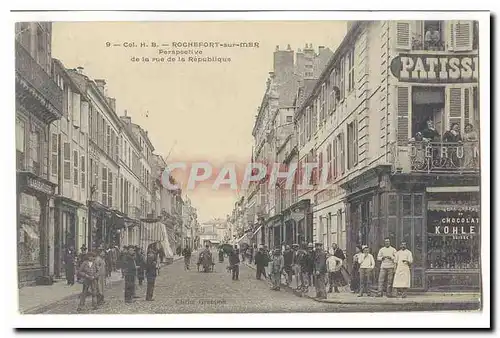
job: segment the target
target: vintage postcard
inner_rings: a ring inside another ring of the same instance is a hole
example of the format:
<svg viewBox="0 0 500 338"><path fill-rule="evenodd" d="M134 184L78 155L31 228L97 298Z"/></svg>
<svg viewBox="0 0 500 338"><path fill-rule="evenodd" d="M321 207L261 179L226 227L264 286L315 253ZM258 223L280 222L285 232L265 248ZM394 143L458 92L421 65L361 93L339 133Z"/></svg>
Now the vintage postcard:
<svg viewBox="0 0 500 338"><path fill-rule="evenodd" d="M15 26L15 117L18 312L23 315L67 315L182 314L353 313L453 311L472 316L484 310L485 284L489 283L489 258L484 254L490 226L485 210L484 158L489 153L489 135L482 135L489 118L489 103L479 99L489 92L487 68L481 64L490 29L488 19L481 21L479 13L409 13L391 16L368 15L326 19L227 20L215 16L204 20L96 21L16 19Z"/></svg>

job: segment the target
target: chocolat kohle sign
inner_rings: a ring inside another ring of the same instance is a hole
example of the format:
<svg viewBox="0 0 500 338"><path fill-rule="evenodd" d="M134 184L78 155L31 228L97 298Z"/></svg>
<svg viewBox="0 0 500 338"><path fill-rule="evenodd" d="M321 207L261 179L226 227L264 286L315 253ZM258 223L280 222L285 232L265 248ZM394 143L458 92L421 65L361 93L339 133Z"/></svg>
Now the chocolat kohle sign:
<svg viewBox="0 0 500 338"><path fill-rule="evenodd" d="M478 82L478 77L479 67L477 55L444 55L422 54L400 54L391 61L390 67L392 74L402 82L441 83L471 83Z"/></svg>

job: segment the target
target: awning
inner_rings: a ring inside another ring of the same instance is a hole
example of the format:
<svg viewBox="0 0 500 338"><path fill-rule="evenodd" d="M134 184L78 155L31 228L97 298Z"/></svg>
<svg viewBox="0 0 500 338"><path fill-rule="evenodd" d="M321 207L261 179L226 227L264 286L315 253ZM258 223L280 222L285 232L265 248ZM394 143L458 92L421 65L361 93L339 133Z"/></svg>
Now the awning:
<svg viewBox="0 0 500 338"><path fill-rule="evenodd" d="M245 233L244 235L239 238L239 239L235 241L235 244L240 244L240 242L246 239L247 241L248 239L248 233Z"/></svg>
<svg viewBox="0 0 500 338"><path fill-rule="evenodd" d="M208 241L212 244L218 244L221 242L217 240L210 240Z"/></svg>

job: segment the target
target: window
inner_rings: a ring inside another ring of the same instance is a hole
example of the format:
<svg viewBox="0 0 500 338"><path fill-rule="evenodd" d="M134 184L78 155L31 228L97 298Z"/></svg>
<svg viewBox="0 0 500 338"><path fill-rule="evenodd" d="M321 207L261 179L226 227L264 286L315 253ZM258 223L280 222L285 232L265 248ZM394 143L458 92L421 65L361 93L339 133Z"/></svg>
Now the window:
<svg viewBox="0 0 500 338"><path fill-rule="evenodd" d="M286 122L288 123L292 123L293 121L293 117L291 116L286 116Z"/></svg>
<svg viewBox="0 0 500 338"><path fill-rule="evenodd" d="M320 98L319 97L320 105L319 109L320 111L320 123L322 124L326 118L326 85L324 82L321 87Z"/></svg>
<svg viewBox="0 0 500 338"><path fill-rule="evenodd" d="M119 158L119 154L120 146L119 139L117 134L115 134L115 155L114 160L118 162Z"/></svg>
<svg viewBox="0 0 500 338"><path fill-rule="evenodd" d="M86 171L85 166L86 164L85 160L85 156L82 155L81 158L80 162L81 170L81 185L82 189L85 189L86 183L86 178L85 173Z"/></svg>
<svg viewBox="0 0 500 338"><path fill-rule="evenodd" d="M46 53L47 53L46 49L45 34L42 29L39 26L37 29L37 42L36 57L37 63L41 65L42 67L46 69L47 65L47 57Z"/></svg>
<svg viewBox="0 0 500 338"><path fill-rule="evenodd" d="M337 177L338 169L338 139L336 136L333 141L332 148L332 172L333 178L336 178Z"/></svg>
<svg viewBox="0 0 500 338"><path fill-rule="evenodd" d="M101 149L105 150L106 148L106 125L104 117L102 117L101 120L101 133L100 138L101 136L101 141L100 145Z"/></svg>
<svg viewBox="0 0 500 338"><path fill-rule="evenodd" d="M328 144L327 149L326 158L327 156L327 165L326 167L328 171L327 178L327 182L331 182L332 176L332 144Z"/></svg>
<svg viewBox="0 0 500 338"><path fill-rule="evenodd" d="M415 30L415 34L412 38L412 46L411 46L413 50L423 50L440 51L444 51L445 32L444 28L443 21L429 21L416 21L414 26Z"/></svg>
<svg viewBox="0 0 500 338"><path fill-rule="evenodd" d="M57 176L58 172L58 135L54 133L53 133L51 137L51 173L53 176Z"/></svg>
<svg viewBox="0 0 500 338"><path fill-rule="evenodd" d="M40 132L38 131L34 131L32 137L32 146L31 144L32 155L33 171L36 175L40 175L42 174L41 169L41 151Z"/></svg>
<svg viewBox="0 0 500 338"><path fill-rule="evenodd" d="M348 53L348 92L350 92L354 89L355 85L354 72L354 49L351 49Z"/></svg>
<svg viewBox="0 0 500 338"><path fill-rule="evenodd" d="M74 185L78 185L79 175L78 159L79 159L78 151L74 149L73 154L73 162L74 160L73 167L73 183Z"/></svg>
<svg viewBox="0 0 500 338"><path fill-rule="evenodd" d="M340 96L340 100L343 100L345 96L345 58L341 58L340 62L339 77L339 82Z"/></svg>
<svg viewBox="0 0 500 338"><path fill-rule="evenodd" d="M347 139L348 144L347 155L347 170L351 169L357 164L358 160L358 139L357 120L355 120L347 125Z"/></svg>
<svg viewBox="0 0 500 338"><path fill-rule="evenodd" d="M108 182L108 204L106 204L110 207L114 206L113 205L113 175L111 171L112 170L108 170L108 178L107 176Z"/></svg>
<svg viewBox="0 0 500 338"><path fill-rule="evenodd" d="M17 169L21 169L21 170L25 169L25 122L21 120L16 118L16 161Z"/></svg>
<svg viewBox="0 0 500 338"><path fill-rule="evenodd" d="M101 171L102 173L101 185L102 195L101 194L102 200L102 204L107 205L108 201L107 193L108 189L108 179L107 181L108 175L108 170L104 165Z"/></svg>
<svg viewBox="0 0 500 338"><path fill-rule="evenodd" d="M105 146L104 148L107 154L110 155L111 153L112 144L110 143L112 142L111 137L111 129L109 125L107 126L106 127L106 135Z"/></svg>
<svg viewBox="0 0 500 338"><path fill-rule="evenodd" d="M64 163L63 174L64 180L70 180L71 178L71 156L70 143L65 142L67 143L64 143L63 155Z"/></svg>
<svg viewBox="0 0 500 338"><path fill-rule="evenodd" d="M318 168L317 172L318 172L317 178L317 182L322 183L323 181L322 177L323 171L323 152L321 151L319 152L318 161Z"/></svg>
<svg viewBox="0 0 500 338"><path fill-rule="evenodd" d="M344 133L342 132L337 136L338 152L338 173L342 175L345 171L345 148Z"/></svg>

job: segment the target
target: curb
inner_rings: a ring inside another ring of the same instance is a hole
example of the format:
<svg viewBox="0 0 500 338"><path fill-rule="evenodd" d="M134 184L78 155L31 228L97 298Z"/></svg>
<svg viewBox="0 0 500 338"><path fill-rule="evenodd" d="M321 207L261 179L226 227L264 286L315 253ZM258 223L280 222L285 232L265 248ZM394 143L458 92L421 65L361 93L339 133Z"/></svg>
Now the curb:
<svg viewBox="0 0 500 338"><path fill-rule="evenodd" d="M455 305L477 305L479 309L481 306L481 300L466 300L459 302L445 302L441 301L431 302L420 302L417 300L412 300L405 302L398 303L394 302L388 303L373 303L369 302L369 303L358 302L350 300L333 299L327 300L323 299L319 299L305 294L299 295L293 288L282 283L281 287L299 297L304 297L312 300L319 303L334 304L359 305L363 304L364 305L389 306L413 306L419 304L423 306L437 306L442 305L446 306ZM245 262L244 263L246 266L254 270L257 268Z"/></svg>

